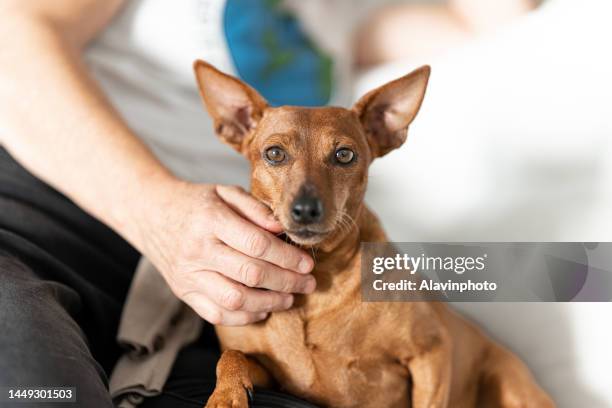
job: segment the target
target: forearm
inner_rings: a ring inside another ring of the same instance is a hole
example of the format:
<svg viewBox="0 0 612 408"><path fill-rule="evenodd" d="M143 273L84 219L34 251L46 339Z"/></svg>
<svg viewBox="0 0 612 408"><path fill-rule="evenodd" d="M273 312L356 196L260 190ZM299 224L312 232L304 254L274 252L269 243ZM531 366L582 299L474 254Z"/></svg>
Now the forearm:
<svg viewBox="0 0 612 408"><path fill-rule="evenodd" d="M450 0L445 4L397 4L384 7L367 20L357 34L356 44L357 64L363 66L373 65L401 59L411 59L415 61L429 59L482 33L495 28L509 20L527 12L534 7L536 0Z"/></svg>
<svg viewBox="0 0 612 408"><path fill-rule="evenodd" d="M432 56L466 40L470 34L463 22L456 14L449 12L448 6L436 4L432 5L406 4L401 3L384 7L365 21L356 36L356 44L357 64L361 66L370 66L403 59L410 59L418 63L423 63Z"/></svg>
<svg viewBox="0 0 612 408"><path fill-rule="evenodd" d="M115 229L135 244L138 238L134 220L142 213L137 204L144 201L157 185L171 182L173 177L134 135L109 104L89 75L80 58L78 46L50 24L33 18L13 18L0 29L0 142L11 154L34 174L68 196L87 211Z"/></svg>
<svg viewBox="0 0 612 408"><path fill-rule="evenodd" d="M536 0L498 0L494 1L488 0L449 0L449 4L450 10L458 16L471 31L476 32L481 32L490 30L504 23L529 11L535 7Z"/></svg>

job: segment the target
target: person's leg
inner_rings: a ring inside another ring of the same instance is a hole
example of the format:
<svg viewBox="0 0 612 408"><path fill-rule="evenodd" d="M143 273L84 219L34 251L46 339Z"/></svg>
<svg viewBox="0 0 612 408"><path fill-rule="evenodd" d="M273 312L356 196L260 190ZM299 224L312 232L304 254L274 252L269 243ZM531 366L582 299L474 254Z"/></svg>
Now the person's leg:
<svg viewBox="0 0 612 408"><path fill-rule="evenodd" d="M216 380L216 366L220 356L218 342L213 327L206 323L199 339L179 352L163 391L161 395L145 400L140 408L176 408L203 407L214 389Z"/></svg>
<svg viewBox="0 0 612 408"><path fill-rule="evenodd" d="M48 387L74 386L78 406L97 408L113 406L106 388L104 371L91 354L84 334L71 315L78 312L81 306L79 296L75 291L60 283L42 280L27 267L16 259L5 255L0 255L0 342L0 386L17 390L23 387L43 386ZM3 406L8 403L5 395L0 397Z"/></svg>
<svg viewBox="0 0 612 408"><path fill-rule="evenodd" d="M115 339L122 307L139 255L136 251L112 231L84 212L68 199L31 175L10 157L4 150L0 149L0 296L0 387L64 385L77 387L78 406L97 407L112 406L104 384L121 351Z"/></svg>
<svg viewBox="0 0 612 408"><path fill-rule="evenodd" d="M144 401L140 408L201 408L205 406L215 387L216 381L216 365L221 355L214 329L211 325L206 324L199 340L193 344L185 348L179 353L163 391L161 395ZM317 408L316 406L287 394L272 390L255 387L250 404L250 408Z"/></svg>

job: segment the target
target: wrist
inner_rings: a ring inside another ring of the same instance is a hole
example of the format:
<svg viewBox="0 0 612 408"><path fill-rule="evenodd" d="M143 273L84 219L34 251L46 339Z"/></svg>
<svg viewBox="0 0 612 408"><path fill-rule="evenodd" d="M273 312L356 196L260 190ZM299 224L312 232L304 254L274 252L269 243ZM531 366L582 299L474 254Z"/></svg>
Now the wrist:
<svg viewBox="0 0 612 408"><path fill-rule="evenodd" d="M154 224L163 218L167 217L164 210L168 208L177 193L187 182L177 178L164 168L157 171L143 174L135 178L135 182L130 185L120 188L125 192L114 203L111 213L111 226L138 250L146 255L147 239L153 232Z"/></svg>

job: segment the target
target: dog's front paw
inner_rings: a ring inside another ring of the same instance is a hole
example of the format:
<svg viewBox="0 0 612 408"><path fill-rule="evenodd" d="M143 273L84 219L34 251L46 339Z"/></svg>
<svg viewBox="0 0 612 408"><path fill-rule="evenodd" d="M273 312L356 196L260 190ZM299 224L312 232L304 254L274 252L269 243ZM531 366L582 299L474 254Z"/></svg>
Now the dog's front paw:
<svg viewBox="0 0 612 408"><path fill-rule="evenodd" d="M238 385L234 387L225 387L221 388L217 387L207 402L205 408L249 408L248 398L251 390Z"/></svg>

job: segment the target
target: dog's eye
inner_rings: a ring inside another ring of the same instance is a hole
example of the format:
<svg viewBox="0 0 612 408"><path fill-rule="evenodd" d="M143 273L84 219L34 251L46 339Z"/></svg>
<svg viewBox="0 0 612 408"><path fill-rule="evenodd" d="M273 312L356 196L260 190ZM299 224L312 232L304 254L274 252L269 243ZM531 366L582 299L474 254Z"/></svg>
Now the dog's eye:
<svg viewBox="0 0 612 408"><path fill-rule="evenodd" d="M353 151L347 148L340 148L342 149L338 149L335 153L335 160L340 164L347 164L351 163L354 159L355 155Z"/></svg>
<svg viewBox="0 0 612 408"><path fill-rule="evenodd" d="M269 163L274 165L279 164L285 161L287 155L285 151L279 147L271 147L265 150L264 155L265 160Z"/></svg>

